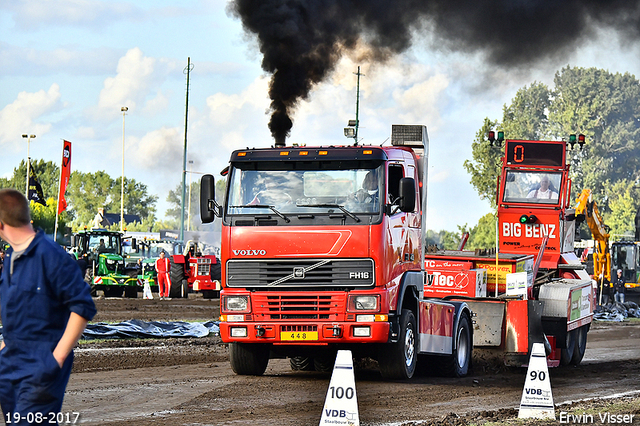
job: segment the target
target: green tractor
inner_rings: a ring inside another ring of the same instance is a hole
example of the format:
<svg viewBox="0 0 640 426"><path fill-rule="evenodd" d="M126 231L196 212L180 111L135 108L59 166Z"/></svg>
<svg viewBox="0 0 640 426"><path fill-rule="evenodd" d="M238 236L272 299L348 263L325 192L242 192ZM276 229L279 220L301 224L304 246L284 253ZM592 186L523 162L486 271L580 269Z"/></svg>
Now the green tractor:
<svg viewBox="0 0 640 426"><path fill-rule="evenodd" d="M71 243L77 258L84 258L88 266L85 280L90 283L93 296L99 289L104 292L105 297L122 297L137 298L139 286L137 277L133 277L126 273L122 247L122 233L101 229L94 229L81 231L73 235Z"/></svg>
<svg viewBox="0 0 640 426"><path fill-rule="evenodd" d="M148 281L153 292L157 290L157 282L156 284L157 273L155 269L155 264L159 257L160 252L164 251L169 258L175 254L181 254L184 246L182 241L166 239L161 240L151 239L146 239L136 240L134 237L131 242L132 251L127 256L125 260L127 263L127 270L131 271L135 269L135 274L130 274L143 282Z"/></svg>

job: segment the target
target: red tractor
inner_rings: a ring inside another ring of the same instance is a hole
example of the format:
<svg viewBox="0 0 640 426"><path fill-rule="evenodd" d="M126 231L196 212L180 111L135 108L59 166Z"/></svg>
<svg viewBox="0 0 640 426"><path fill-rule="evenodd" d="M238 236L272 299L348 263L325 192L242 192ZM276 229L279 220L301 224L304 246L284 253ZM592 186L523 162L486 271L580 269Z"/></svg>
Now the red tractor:
<svg viewBox="0 0 640 426"><path fill-rule="evenodd" d="M175 298L187 298L190 291L198 292L202 292L203 298L208 299L218 297L220 292L221 266L219 259L213 254L208 254L204 255L202 252L203 244L196 241L188 241L185 246L185 250L183 254L173 255L171 263L171 282L170 297Z"/></svg>

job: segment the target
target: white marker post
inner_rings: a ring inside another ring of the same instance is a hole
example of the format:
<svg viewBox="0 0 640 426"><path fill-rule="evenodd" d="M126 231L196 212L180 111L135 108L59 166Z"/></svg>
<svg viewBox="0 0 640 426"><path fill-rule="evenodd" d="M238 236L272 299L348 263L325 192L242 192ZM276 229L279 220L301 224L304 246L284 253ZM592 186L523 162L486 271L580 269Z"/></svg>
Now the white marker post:
<svg viewBox="0 0 640 426"><path fill-rule="evenodd" d="M524 388L519 409L518 418L556 419L554 406L544 346L542 343L533 343L532 349Z"/></svg>
<svg viewBox="0 0 640 426"><path fill-rule="evenodd" d="M347 350L339 350L337 354L335 363L320 421L320 426L327 425L334 426L338 425L353 426L359 426L359 417L352 357L351 351Z"/></svg>

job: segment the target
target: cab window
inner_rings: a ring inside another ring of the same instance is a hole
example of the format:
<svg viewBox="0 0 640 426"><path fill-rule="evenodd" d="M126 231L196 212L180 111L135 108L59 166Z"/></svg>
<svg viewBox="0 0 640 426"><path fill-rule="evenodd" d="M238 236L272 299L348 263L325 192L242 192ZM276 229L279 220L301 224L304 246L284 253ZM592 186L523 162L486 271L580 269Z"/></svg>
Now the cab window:
<svg viewBox="0 0 640 426"><path fill-rule="evenodd" d="M561 173L547 172L530 172L508 171L506 175L506 180L503 197L503 202L514 203L558 204L559 199L559 195L561 191Z"/></svg>

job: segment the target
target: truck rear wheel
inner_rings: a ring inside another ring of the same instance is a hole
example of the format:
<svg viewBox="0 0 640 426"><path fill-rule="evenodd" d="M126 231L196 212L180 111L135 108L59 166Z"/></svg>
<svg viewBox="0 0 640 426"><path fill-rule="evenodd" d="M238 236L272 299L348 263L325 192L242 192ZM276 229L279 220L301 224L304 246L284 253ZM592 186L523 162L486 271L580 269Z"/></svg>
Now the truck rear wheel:
<svg viewBox="0 0 640 426"><path fill-rule="evenodd" d="M171 284L169 294L171 298L184 298L188 297L188 283L185 277L184 264L172 261L171 264L170 274Z"/></svg>
<svg viewBox="0 0 640 426"><path fill-rule="evenodd" d="M319 372L328 373L333 371L334 366L337 352L333 351L329 351L328 353L324 353L317 356L313 358L313 366L315 371Z"/></svg>
<svg viewBox="0 0 640 426"><path fill-rule="evenodd" d="M413 375L415 371L417 362L417 355L416 346L417 342L415 317L412 311L403 308L401 313L399 338L397 342L385 345L380 348L378 355L378 361L383 378L388 379L410 379Z"/></svg>
<svg viewBox="0 0 640 426"><path fill-rule="evenodd" d="M572 365L579 365L582 360L586 350L587 340L588 325L585 325L575 330L575 346L571 362Z"/></svg>
<svg viewBox="0 0 640 426"><path fill-rule="evenodd" d="M295 371L314 371L314 366L313 359L309 357L300 356L290 357L290 360L291 369Z"/></svg>
<svg viewBox="0 0 640 426"><path fill-rule="evenodd" d="M265 372L269 359L269 346L262 344L229 343L229 354L231 367L234 372L239 375L249 375L260 376Z"/></svg>
<svg viewBox="0 0 640 426"><path fill-rule="evenodd" d="M472 357L472 345L471 323L468 315L465 313L460 316L455 333L455 348L452 354L444 359L443 365L443 369L446 375L452 377L462 377L467 375L470 365Z"/></svg>

